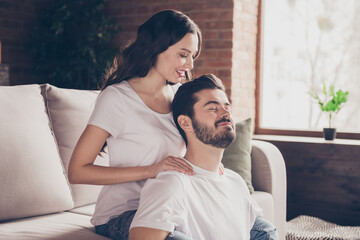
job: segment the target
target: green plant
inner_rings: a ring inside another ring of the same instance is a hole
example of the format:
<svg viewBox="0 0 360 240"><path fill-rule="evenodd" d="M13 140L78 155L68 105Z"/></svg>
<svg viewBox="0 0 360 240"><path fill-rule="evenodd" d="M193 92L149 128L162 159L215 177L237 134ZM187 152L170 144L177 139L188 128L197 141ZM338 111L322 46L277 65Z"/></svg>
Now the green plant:
<svg viewBox="0 0 360 240"><path fill-rule="evenodd" d="M323 83L323 89L324 99L322 100L317 93L309 92L309 93L314 100L316 100L320 107L321 111L328 113L329 123L329 128L333 127L332 126L332 122L337 113L340 111L343 106L343 105L347 100L348 91L345 91L339 90L335 92L334 85L330 85L328 89L327 88L325 83Z"/></svg>
<svg viewBox="0 0 360 240"><path fill-rule="evenodd" d="M119 53L119 49L114 47L110 46L110 41L115 34L121 31L120 25L118 26L104 14L104 4L106 0L57 0L52 2L51 8L46 10L42 13L40 22L38 27L34 29L30 45L31 52L34 60L35 71L39 76L42 82L47 82L59 87L81 89L97 89L99 84L107 70L111 65L115 56Z"/></svg>

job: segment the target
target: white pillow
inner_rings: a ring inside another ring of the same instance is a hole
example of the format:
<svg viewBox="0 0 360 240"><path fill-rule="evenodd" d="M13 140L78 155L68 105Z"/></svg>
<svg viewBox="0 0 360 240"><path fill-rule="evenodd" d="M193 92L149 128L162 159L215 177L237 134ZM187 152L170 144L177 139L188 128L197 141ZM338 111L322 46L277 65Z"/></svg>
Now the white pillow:
<svg viewBox="0 0 360 240"><path fill-rule="evenodd" d="M98 93L98 91L80 90L58 88L48 84L42 85L42 91L46 104L47 111L52 125L52 129L55 135L61 158L67 172L71 155L78 140L86 126L90 116L93 110ZM78 184L72 184L71 186L76 207L96 202L101 186ZM108 165L108 161L107 154L102 154L103 157L98 156L95 162L98 165Z"/></svg>
<svg viewBox="0 0 360 240"><path fill-rule="evenodd" d="M64 171L53 135L49 127L49 121L41 94L39 85L22 85L24 86L0 87L0 195L0 220L4 220L44 214L67 210L73 208L73 203L70 189Z"/></svg>

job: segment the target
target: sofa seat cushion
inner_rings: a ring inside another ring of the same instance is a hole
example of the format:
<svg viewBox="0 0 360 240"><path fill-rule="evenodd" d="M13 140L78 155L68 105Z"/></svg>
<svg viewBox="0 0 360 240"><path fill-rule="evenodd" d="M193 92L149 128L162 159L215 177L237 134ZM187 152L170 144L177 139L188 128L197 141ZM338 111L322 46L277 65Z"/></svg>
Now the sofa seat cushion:
<svg viewBox="0 0 360 240"><path fill-rule="evenodd" d="M72 199L71 192L58 151L54 137L49 126L49 120L46 112L43 98L41 94L39 85L24 85L22 86L0 87L0 178L0 221L5 220L59 212L73 208L74 204Z"/></svg>
<svg viewBox="0 0 360 240"><path fill-rule="evenodd" d="M79 207L69 210L69 212L80 214L86 215L88 216L92 216L95 210L95 208L96 204L89 204L91 205L87 205L85 206Z"/></svg>
<svg viewBox="0 0 360 240"><path fill-rule="evenodd" d="M93 110L98 93L98 91L82 90L68 89L60 88L47 84L41 86L46 106L46 109L50 119L52 129L56 139L60 155L67 174L69 162L74 148L79 138L86 126L90 116ZM79 184L71 184L75 207L86 205L93 203L95 203L102 186ZM102 154L102 156L98 156L94 163L97 165L108 165L108 159L107 154Z"/></svg>
<svg viewBox="0 0 360 240"><path fill-rule="evenodd" d="M0 239L13 240L36 240L41 239L62 240L66 239L87 240L102 240L109 239L99 235L94 232L94 228L90 222L90 217L82 214L68 213L58 213L56 214L46 215L38 217L27 218L3 223L0 224Z"/></svg>
<svg viewBox="0 0 360 240"><path fill-rule="evenodd" d="M259 207L263 209L263 217L269 221L273 223L274 221L274 202L273 197L270 193L259 191L254 191L251 195L254 200L256 201L259 206Z"/></svg>

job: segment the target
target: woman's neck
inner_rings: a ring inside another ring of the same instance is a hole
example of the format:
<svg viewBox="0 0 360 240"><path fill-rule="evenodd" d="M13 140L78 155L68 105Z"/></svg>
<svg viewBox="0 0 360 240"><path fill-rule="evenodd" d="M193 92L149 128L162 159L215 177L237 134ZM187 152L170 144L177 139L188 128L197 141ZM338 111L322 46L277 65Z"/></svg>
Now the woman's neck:
<svg viewBox="0 0 360 240"><path fill-rule="evenodd" d="M151 70L150 70L148 74L144 77L140 77L134 78L130 80L130 84L136 89L134 90L138 92L139 93L153 96L164 95L164 90L166 90L168 86L165 79L159 74L158 73Z"/></svg>
<svg viewBox="0 0 360 240"><path fill-rule="evenodd" d="M131 86L138 95L147 106L154 111L162 114L171 112L171 103L174 97L174 93L168 84L167 84L165 79L159 77L159 75L151 74L149 73L148 75L142 78L133 78L128 81Z"/></svg>

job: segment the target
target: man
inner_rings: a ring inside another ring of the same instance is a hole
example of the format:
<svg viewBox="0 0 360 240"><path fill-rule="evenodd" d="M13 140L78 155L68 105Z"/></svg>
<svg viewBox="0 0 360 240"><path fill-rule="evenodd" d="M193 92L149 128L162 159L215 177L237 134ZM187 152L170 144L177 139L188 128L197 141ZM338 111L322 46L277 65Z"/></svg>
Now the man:
<svg viewBox="0 0 360 240"><path fill-rule="evenodd" d="M175 96L172 105L174 120L187 145L187 151L184 158L192 167L196 174L191 176L173 171L162 172L154 179L148 180L141 193L140 204L130 228L130 239L164 239L176 230L189 237L183 239L209 240L250 239L250 230L255 228L265 239L277 239L277 232L270 224L270 231L263 231L262 227L267 223L258 217L263 212L252 199L244 181L238 174L226 168L222 176L218 172L224 149L235 139L235 131L231 113L231 106L225 93L221 81L213 75L209 74L198 78L181 86Z"/></svg>

